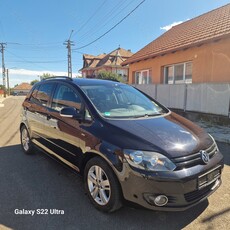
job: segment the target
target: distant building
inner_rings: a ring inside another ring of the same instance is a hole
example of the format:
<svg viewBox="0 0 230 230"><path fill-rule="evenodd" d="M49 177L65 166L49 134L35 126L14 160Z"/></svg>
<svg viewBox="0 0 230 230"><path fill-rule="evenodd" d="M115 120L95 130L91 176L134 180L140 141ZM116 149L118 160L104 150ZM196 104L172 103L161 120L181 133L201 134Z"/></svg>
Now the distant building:
<svg viewBox="0 0 230 230"><path fill-rule="evenodd" d="M126 79L127 79L128 75L128 66L121 66L121 63L125 61L133 54L130 50L126 50L122 48L119 47L119 48L115 50L108 54L101 54L97 56L85 54L83 56L83 67L80 71L82 72L82 76L85 78L94 78L98 75L99 71L103 71L102 70L118 74L119 75Z"/></svg>
<svg viewBox="0 0 230 230"><path fill-rule="evenodd" d="M3 97L4 95L4 90L0 89L0 97Z"/></svg>
<svg viewBox="0 0 230 230"><path fill-rule="evenodd" d="M22 83L12 89L13 93L16 94L21 95L25 95L29 92L32 87L29 83Z"/></svg>
<svg viewBox="0 0 230 230"><path fill-rule="evenodd" d="M129 78L128 82L131 84L173 84L213 82L230 82L230 3L224 6L216 9L175 26L147 45L136 53L131 57L122 63L122 65L129 65Z"/></svg>

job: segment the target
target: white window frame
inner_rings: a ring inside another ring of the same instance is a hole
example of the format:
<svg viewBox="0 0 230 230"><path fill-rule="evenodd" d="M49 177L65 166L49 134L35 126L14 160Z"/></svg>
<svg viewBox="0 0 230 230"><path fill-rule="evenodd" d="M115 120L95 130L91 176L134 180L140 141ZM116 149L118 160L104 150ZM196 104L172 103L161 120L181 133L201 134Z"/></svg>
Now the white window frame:
<svg viewBox="0 0 230 230"><path fill-rule="evenodd" d="M184 81L186 81L185 77L186 73L186 64L190 63L194 64L193 63L192 61L187 61L189 62L179 63L178 63L170 65L164 66L164 84L182 84L180 83L175 83L175 66L182 65L183 63L183 81L182 85L183 84L187 83ZM170 83L166 82L166 68L168 68L171 67L173 68L173 83ZM190 82L186 84L192 83L192 79L191 78L191 82Z"/></svg>
<svg viewBox="0 0 230 230"><path fill-rule="evenodd" d="M149 73L150 75L150 70L148 69L143 70L135 71L135 84L149 84L150 82L150 77ZM144 79L143 73L146 72L147 72L147 82L145 83L143 83L143 77ZM140 79L141 77L141 83L140 80L137 82L137 73L141 74L139 76Z"/></svg>

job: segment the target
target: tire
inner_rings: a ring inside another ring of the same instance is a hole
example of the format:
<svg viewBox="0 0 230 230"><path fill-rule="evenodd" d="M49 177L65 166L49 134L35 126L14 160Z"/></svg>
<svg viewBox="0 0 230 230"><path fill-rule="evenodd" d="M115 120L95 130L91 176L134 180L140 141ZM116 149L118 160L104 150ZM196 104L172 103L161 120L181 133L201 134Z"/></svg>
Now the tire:
<svg viewBox="0 0 230 230"><path fill-rule="evenodd" d="M20 137L22 150L27 154L31 154L33 149L33 144L32 144L30 136L28 131L25 125L23 125L20 130Z"/></svg>
<svg viewBox="0 0 230 230"><path fill-rule="evenodd" d="M110 166L100 157L94 157L87 162L84 172L84 180L86 192L92 204L99 210L105 212L113 212L117 210L122 207L121 197L121 191L120 186L116 177Z"/></svg>

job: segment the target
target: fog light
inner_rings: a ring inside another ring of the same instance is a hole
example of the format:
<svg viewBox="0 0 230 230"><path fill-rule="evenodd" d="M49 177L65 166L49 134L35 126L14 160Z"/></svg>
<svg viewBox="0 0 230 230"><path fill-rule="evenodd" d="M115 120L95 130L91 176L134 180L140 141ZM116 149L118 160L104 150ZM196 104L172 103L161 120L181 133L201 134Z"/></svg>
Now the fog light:
<svg viewBox="0 0 230 230"><path fill-rule="evenodd" d="M154 201L155 205L159 206L163 206L167 204L168 202L168 198L164 195L160 195L156 197L155 197Z"/></svg>

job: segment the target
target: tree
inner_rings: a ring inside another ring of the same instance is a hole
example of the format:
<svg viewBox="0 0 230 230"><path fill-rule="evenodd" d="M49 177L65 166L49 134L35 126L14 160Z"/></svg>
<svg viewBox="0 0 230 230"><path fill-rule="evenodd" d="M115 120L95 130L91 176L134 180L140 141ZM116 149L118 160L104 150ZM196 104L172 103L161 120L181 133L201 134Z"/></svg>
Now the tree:
<svg viewBox="0 0 230 230"><path fill-rule="evenodd" d="M96 78L100 79L109 80L122 82L124 81L122 77L119 75L115 73L110 72L102 70L100 71L99 72Z"/></svg>
<svg viewBox="0 0 230 230"><path fill-rule="evenodd" d="M33 86L35 83L39 82L39 81L35 79L36 80L31 81L30 84L31 85Z"/></svg>
<svg viewBox="0 0 230 230"><path fill-rule="evenodd" d="M43 74L38 76L41 80L44 79L49 78L55 76L49 73L43 73Z"/></svg>

